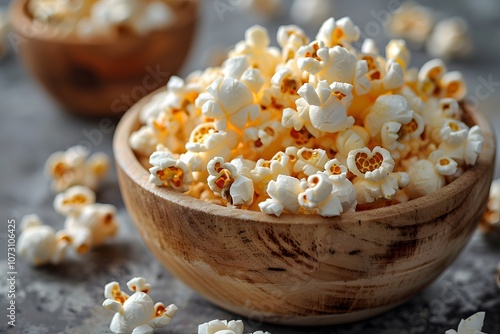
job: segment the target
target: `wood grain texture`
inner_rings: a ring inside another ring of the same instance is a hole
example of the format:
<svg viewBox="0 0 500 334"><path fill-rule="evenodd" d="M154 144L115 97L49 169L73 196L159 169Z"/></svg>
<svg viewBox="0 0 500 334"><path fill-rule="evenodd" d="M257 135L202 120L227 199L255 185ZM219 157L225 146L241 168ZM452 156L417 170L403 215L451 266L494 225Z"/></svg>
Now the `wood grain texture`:
<svg viewBox="0 0 500 334"><path fill-rule="evenodd" d="M87 40L83 40L76 37L57 37L50 26L34 23L27 9L27 0L14 0L11 7L11 18L13 29L17 35L14 41L26 66L32 74L66 111L87 116L117 116L122 114L138 100L148 93L166 84L170 76L177 73L185 60L193 40L198 20L198 1L186 1L185 6L177 10L176 23L172 26L154 31L144 36L124 35L112 40L101 37L93 37Z"/></svg>
<svg viewBox="0 0 500 334"><path fill-rule="evenodd" d="M128 144L129 133L138 128L137 115L150 96L137 104L122 118L114 137L114 150L121 191L127 208L145 242L156 257L169 271L213 303L238 314L270 322L293 325L324 325L356 321L378 314L402 303L432 282L455 259L474 231L485 207L493 173L495 149L494 138L490 124L478 113L466 108L468 124L480 124L485 137L483 150L475 166L466 171L460 178L436 192L421 198L389 207L354 213L346 213L334 218L324 218L317 216L283 215L279 218L257 212L229 209L201 201L165 188L156 187L148 182L149 173L138 161Z"/></svg>

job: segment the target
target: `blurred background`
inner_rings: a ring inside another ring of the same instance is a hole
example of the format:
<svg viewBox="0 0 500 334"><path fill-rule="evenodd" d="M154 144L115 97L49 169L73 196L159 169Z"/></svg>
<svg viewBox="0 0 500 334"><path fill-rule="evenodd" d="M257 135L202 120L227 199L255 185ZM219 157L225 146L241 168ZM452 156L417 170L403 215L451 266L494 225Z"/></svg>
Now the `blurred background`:
<svg viewBox="0 0 500 334"><path fill-rule="evenodd" d="M469 87L467 99L489 117L498 135L500 127L500 0L476 0L418 1L412 6L405 4L409 14L401 15L396 10L405 1L365 0L310 0L300 1L200 0L197 26L191 47L182 58L184 63L177 73L182 77L195 70L219 64L233 45L244 38L244 31L254 24L264 25L269 31L273 45L277 45L275 36L279 25L295 23L303 28L312 40L323 20L331 16L338 18L349 16L361 29L362 38L373 38L382 53L391 36L407 39L412 54L411 65L418 67L435 56L447 57L448 69L462 71ZM4 32L6 51L0 62L0 227L9 217L19 221L24 214L37 213L53 226L61 226L62 220L52 209L53 195L43 174L43 165L50 154L77 144L89 146L92 151L102 151L111 155L113 129L121 113L146 94L146 90L119 86L107 92L111 102L102 115L95 113L90 117L80 110L77 115L66 107L79 98L78 93L65 102L57 101L57 92L63 91L74 83L58 80L55 88L50 85L58 70L51 72L53 64L64 64L65 59L51 58L43 44L23 58L28 62L22 63L19 51L31 44L17 31L7 28ZM5 322L0 323L0 332L17 333L107 333L111 315L102 309L102 288L108 281L117 280L124 284L129 277L146 274L154 287L155 300L174 302L183 310L169 328L159 333L195 333L197 324L213 319L239 318L213 306L176 280L157 263L145 248L123 206L113 169L98 195L98 202L113 203L118 207L123 228L116 240L82 259L76 259L56 268L35 270L19 261L18 291L19 315L18 326L8 329ZM441 333L457 325L460 319L480 310L487 310L485 333L500 333L500 294L494 283L495 266L500 258L499 243L478 233L456 263L433 285L409 302L384 315L360 323L329 328L286 328L258 323L259 319L245 320L248 329L266 329L274 334L329 333ZM92 85L99 75L123 78L135 66L137 77L153 76L159 79L150 89L162 87L173 70L156 69L157 61L139 65L122 65L112 71L112 65L101 64L96 74L85 69L70 70L79 86ZM168 56L156 55L166 61L180 54L179 42L171 44ZM6 231L0 231L2 243L1 268L6 267ZM99 93L87 92L84 101L99 100ZM0 8L6 10L14 1L0 0ZM134 49L139 54L148 47L140 43ZM72 57L85 55L80 50L68 52ZM5 283L0 283L3 310ZM418 21L408 22L408 17L419 17ZM43 64L33 65L39 59Z"/></svg>

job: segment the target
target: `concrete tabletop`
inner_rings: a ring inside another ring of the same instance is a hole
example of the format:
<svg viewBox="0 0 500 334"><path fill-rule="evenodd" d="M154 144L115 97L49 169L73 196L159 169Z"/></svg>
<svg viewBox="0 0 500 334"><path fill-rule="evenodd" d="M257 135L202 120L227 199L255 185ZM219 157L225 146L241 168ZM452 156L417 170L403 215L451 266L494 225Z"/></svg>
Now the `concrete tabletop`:
<svg viewBox="0 0 500 334"><path fill-rule="evenodd" d="M0 333L54 334L59 333L110 333L108 326L113 314L102 307L104 284L116 280L123 286L133 276L145 276L152 285L153 300L176 304L181 309L170 325L156 333L185 334L196 333L198 324L214 319L241 319L237 316L212 305L175 278L153 258L139 236L122 202L114 168L98 192L98 202L116 204L122 227L117 237L101 247L80 258L70 257L61 265L34 269L21 258L16 258L16 327L8 327L7 309L7 221L13 219L19 225L22 215L36 212L46 223L58 228L63 226L63 218L52 209L53 194L43 172L44 162L50 154L88 140L91 133L99 127L100 119L88 119L67 115L52 101L32 78L13 52L0 63L0 273ZM259 319L242 319L246 323L246 332L262 329L275 334L344 334L367 333L393 334L442 333L451 328L456 328L460 320L478 311L486 311L486 320L483 331L492 334L500 333L500 292L495 283L495 268L500 259L500 238L477 233L452 266L434 283L408 302L383 315L357 323L339 326L312 328L293 328L260 323ZM196 44L182 74L208 65L214 53L207 51L211 45L223 50L243 38L245 29L255 23L267 26L273 39L279 25L291 21L285 11L271 22L241 10L241 0L207 0L203 2L202 21ZM463 14L470 18L480 55L469 61L450 64L449 68L464 71L473 98L477 88L489 75L495 83L500 81L498 58L500 47L489 42L493 33L500 34L498 18L489 18L487 22L481 22L477 13L472 13L466 2L444 1L439 3L439 10L446 15ZM377 22L377 13L387 7L387 1L334 1L332 11L335 17L350 16L363 29L370 22ZM489 95L480 101L480 108L492 121L497 132L500 133L500 91L498 86L492 88ZM100 132L101 136L94 137L93 150L106 152L111 155L112 133ZM420 51L415 53L411 64L419 66L429 57ZM310 37L314 37L317 27L311 26L306 29ZM382 45L387 39L381 34L373 37ZM216 6L221 2L229 5L223 13ZM7 5L8 1L0 0L0 5Z"/></svg>

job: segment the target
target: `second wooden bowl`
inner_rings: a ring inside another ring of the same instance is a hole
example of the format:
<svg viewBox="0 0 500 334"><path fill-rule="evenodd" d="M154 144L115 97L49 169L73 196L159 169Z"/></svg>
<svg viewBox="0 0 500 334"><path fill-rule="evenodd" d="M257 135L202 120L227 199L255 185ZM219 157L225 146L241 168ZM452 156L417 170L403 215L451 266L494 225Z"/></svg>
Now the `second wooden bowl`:
<svg viewBox="0 0 500 334"><path fill-rule="evenodd" d="M194 37L198 19L198 1L186 1L184 6L178 9L174 25L140 36L129 34L116 39L94 38L86 40L73 37L56 37L54 30L49 26L35 23L27 8L28 0L14 0L11 9L11 23L16 34L21 57L28 69L50 94L63 106L66 111L87 116L108 116L121 115L137 101L152 91L166 84L170 76L177 73L186 58Z"/></svg>
<svg viewBox="0 0 500 334"><path fill-rule="evenodd" d="M481 125L485 139L482 152L476 164L456 180L432 194L390 207L352 213L343 213L340 217L330 218L308 215L283 215L279 218L256 212L232 209L205 202L165 188L159 188L148 182L149 173L139 162L128 144L129 135L140 126L137 118L140 110L151 96L136 104L122 119L114 136L114 150L121 191L127 208L143 240L156 257L170 272L216 305L236 313L268 322L293 325L319 325L336 324L361 320L386 311L404 302L427 286L450 265L470 238L478 223L487 201L494 168L494 137L489 123L478 113L466 108L467 123Z"/></svg>

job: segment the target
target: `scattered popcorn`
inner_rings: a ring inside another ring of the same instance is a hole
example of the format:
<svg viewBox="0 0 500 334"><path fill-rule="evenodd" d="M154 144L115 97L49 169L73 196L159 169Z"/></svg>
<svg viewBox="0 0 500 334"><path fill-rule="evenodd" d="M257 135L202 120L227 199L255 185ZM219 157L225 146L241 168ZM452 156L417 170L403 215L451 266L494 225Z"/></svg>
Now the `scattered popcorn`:
<svg viewBox="0 0 500 334"><path fill-rule="evenodd" d="M51 226L45 225L36 214L24 216L21 220L21 228L22 232L19 237L18 244L18 251L20 255L24 257L35 266L38 266L48 264L58 264L64 259L66 251L70 242L69 237L63 232L56 232Z"/></svg>
<svg viewBox="0 0 500 334"><path fill-rule="evenodd" d="M322 24L314 40L310 41L301 28L293 25L279 27L277 34L278 48L271 47L267 30L259 25L247 29L244 40L236 44L222 65L193 73L184 80L173 76L165 92L157 94L140 113L141 128L130 136L130 144L145 167L150 168L150 181L158 186L166 186L203 200L232 208L255 210L278 217L282 214L315 214L328 217L343 213L391 205L432 193L457 178L478 159L484 138L478 125L464 123L460 101L465 97L467 89L461 73L447 70L443 60L431 59L419 69L410 67L410 53L403 39L393 39L386 45L385 56L380 54L373 39L363 41L360 52L355 48L362 31L347 17L336 20L332 17ZM318 8L308 1L307 7ZM144 157L149 154L149 166ZM402 13L411 8L401 7Z"/></svg>
<svg viewBox="0 0 500 334"><path fill-rule="evenodd" d="M496 179L491 183L488 202L487 203L487 207L483 215L480 227L483 231L487 232L492 232L500 230L500 179Z"/></svg>
<svg viewBox="0 0 500 334"><path fill-rule="evenodd" d="M52 188L54 192L60 192L65 190L74 185L83 185L95 190L98 188L99 183L108 172L110 165L109 157L103 153L94 153L89 157L89 150L83 146L73 146L63 152L56 152L49 156L45 165L46 174L52 179Z"/></svg>
<svg viewBox="0 0 500 334"><path fill-rule="evenodd" d="M150 0L142 2L127 0L55 1L51 0L29 0L28 9L33 16L33 20L41 24L50 24L60 36L75 35L84 39L93 36L115 36L126 33L143 34L172 25L175 20L175 6L170 6L169 1L161 0Z"/></svg>
<svg viewBox="0 0 500 334"><path fill-rule="evenodd" d="M244 323L240 320L232 320L228 322L227 320L213 320L206 323L202 324L198 326L198 334L244 334ZM252 334L271 334L270 332L257 331Z"/></svg>
<svg viewBox="0 0 500 334"><path fill-rule="evenodd" d="M410 1L402 4L392 15L387 26L387 29L390 35L399 38L404 38L418 46L423 46L432 30L435 22L435 15L431 9Z"/></svg>
<svg viewBox="0 0 500 334"><path fill-rule="evenodd" d="M458 326L458 330L449 330L444 333L446 334L486 334L481 331L482 329L485 317L485 312L479 312L464 320L462 319Z"/></svg>
<svg viewBox="0 0 500 334"><path fill-rule="evenodd" d="M473 47L472 40L467 22L462 18L458 17L454 17L438 21L426 43L426 50L431 56L449 59L456 59L467 58L472 53Z"/></svg>
<svg viewBox="0 0 500 334"><path fill-rule="evenodd" d="M83 186L73 186L65 191L56 195L53 204L55 211L62 215L67 216L78 216L85 207L94 203L95 203L96 197L95 193L87 187Z"/></svg>
<svg viewBox="0 0 500 334"><path fill-rule="evenodd" d="M150 334L154 333L154 329L166 327L171 321L176 314L178 309L174 303L167 306L160 302L154 303L152 299L148 294L151 288L142 277L137 277L130 280L126 285L133 294L130 296L126 293L122 292L118 282L111 282L107 284L104 289L104 295L106 299L103 303L103 307L116 313L111 321L110 328L111 332L123 334Z"/></svg>

